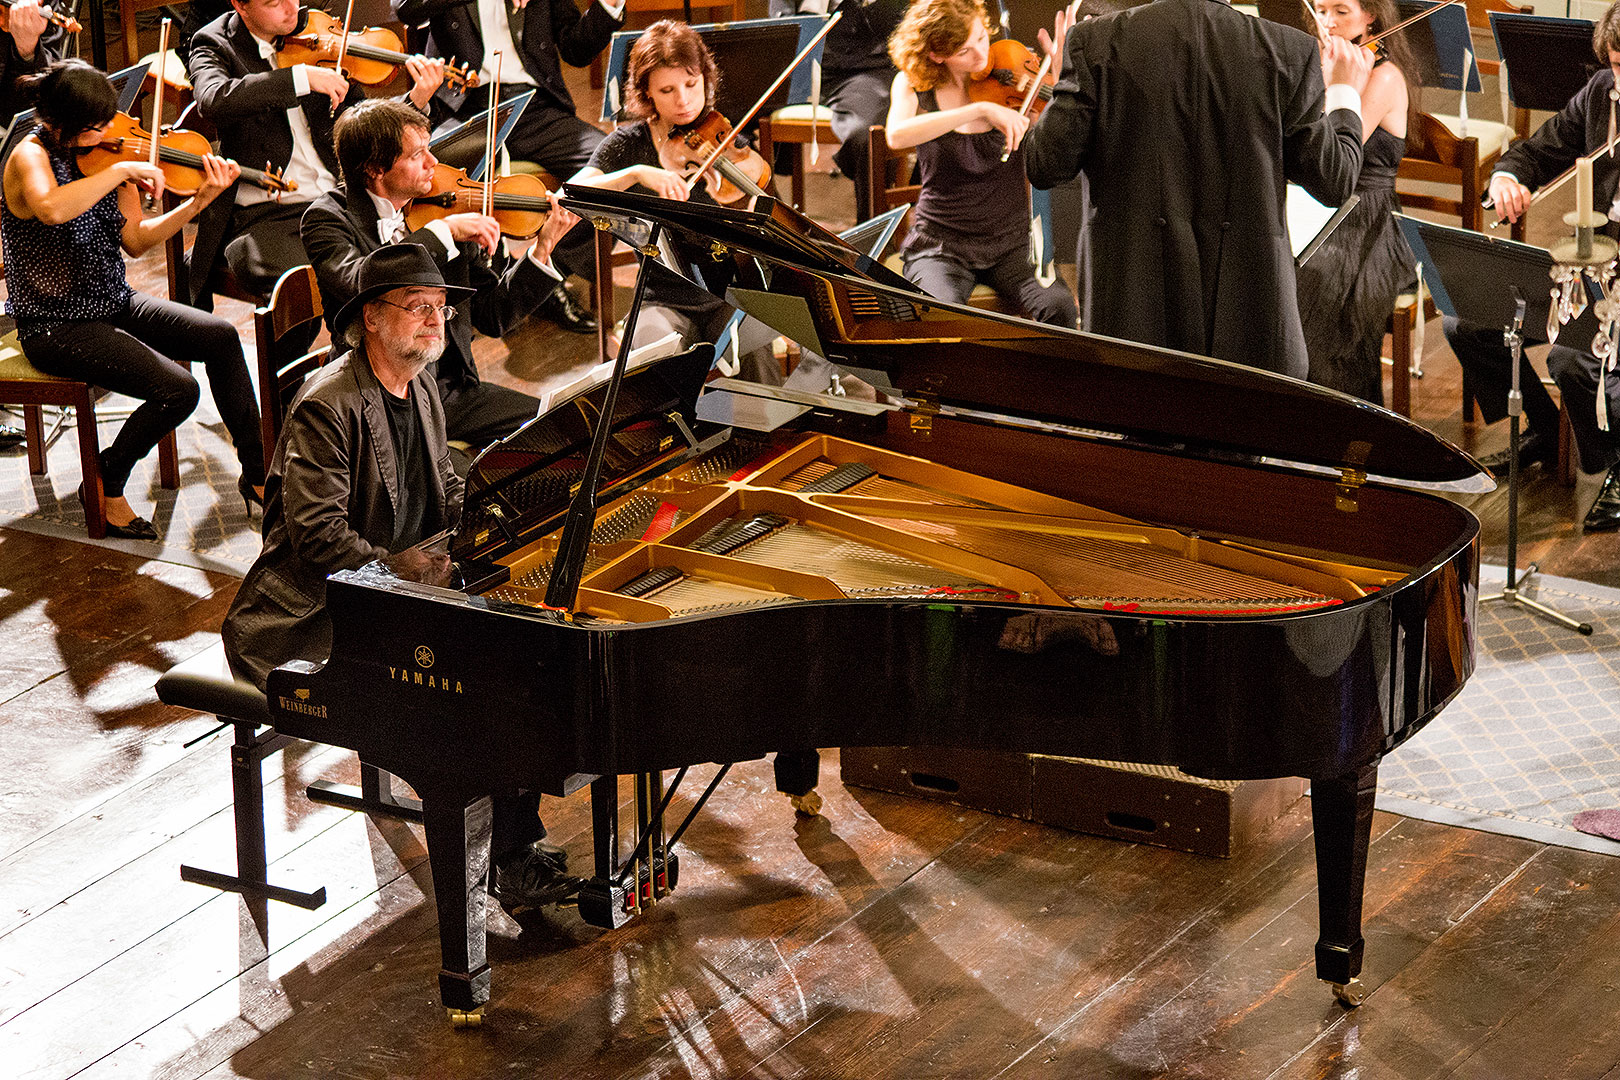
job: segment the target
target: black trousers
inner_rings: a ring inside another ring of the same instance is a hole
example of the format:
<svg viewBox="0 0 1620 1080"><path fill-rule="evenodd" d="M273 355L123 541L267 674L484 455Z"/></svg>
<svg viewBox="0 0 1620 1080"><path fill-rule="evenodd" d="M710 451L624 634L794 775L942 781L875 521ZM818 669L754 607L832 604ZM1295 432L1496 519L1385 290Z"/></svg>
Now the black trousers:
<svg viewBox="0 0 1620 1080"><path fill-rule="evenodd" d="M446 419L446 434L451 441L469 443L471 456L464 458L452 447L452 458L458 474L465 475L472 457L495 441L515 431L539 412L539 399L506 387L482 382L453 386L440 381L439 389Z"/></svg>
<svg viewBox="0 0 1620 1080"><path fill-rule="evenodd" d="M264 482L264 455L256 399L237 332L226 320L184 305L136 292L126 312L106 322L77 322L21 342L27 359L45 373L86 382L142 401L100 457L106 496L121 496L133 466L195 410L200 386L182 361L203 363L217 408L235 445L243 477L256 486Z"/></svg>
<svg viewBox="0 0 1620 1080"><path fill-rule="evenodd" d="M869 195L869 156L868 131L871 126L886 124L894 73L890 68L875 71L845 72L824 71L823 95L827 106L832 112L831 130L842 142L834 157L834 163L842 173L854 182L857 221L863 221L872 216Z"/></svg>
<svg viewBox="0 0 1620 1080"><path fill-rule="evenodd" d="M495 796L492 801L491 855L496 859L525 847L545 837L546 831L539 817L540 793L523 791L515 795Z"/></svg>
<svg viewBox="0 0 1620 1080"><path fill-rule="evenodd" d="M978 282L988 284L1004 299L1014 302L1029 319L1073 329L1077 324L1079 308L1062 279L1044 286L1036 277L1027 252L1016 248L991 267L976 270L949 256L931 255L905 259L904 275L932 297L964 305Z"/></svg>
<svg viewBox="0 0 1620 1080"><path fill-rule="evenodd" d="M1603 431L1597 423L1596 406L1600 362L1593 355L1555 344L1547 356L1548 371L1558 386L1571 422L1582 470L1591 473L1606 471L1620 458L1620 379L1606 379L1611 430ZM1504 344L1502 329L1445 318L1443 326L1447 339L1474 388L1482 415L1488 423L1505 418L1512 373L1511 350ZM1558 438L1559 410L1527 359L1521 361L1520 386L1527 428L1550 440Z"/></svg>
<svg viewBox="0 0 1620 1080"><path fill-rule="evenodd" d="M245 289L258 295L268 296L279 279L287 270L310 263L300 237L300 219L309 202L278 203L268 202L235 208L231 221L236 234L225 244L224 259L231 272Z"/></svg>

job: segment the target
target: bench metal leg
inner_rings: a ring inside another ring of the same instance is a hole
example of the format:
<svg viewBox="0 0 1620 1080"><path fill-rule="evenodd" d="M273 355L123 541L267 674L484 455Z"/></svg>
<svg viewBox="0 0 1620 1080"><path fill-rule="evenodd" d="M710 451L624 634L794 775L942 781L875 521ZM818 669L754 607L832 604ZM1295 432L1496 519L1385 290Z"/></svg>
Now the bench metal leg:
<svg viewBox="0 0 1620 1080"><path fill-rule="evenodd" d="M310 893L273 885L267 881L267 860L261 761L289 742L290 738L267 728L260 734L255 723L220 717L235 727L235 738L231 750L231 762L238 873L231 875L185 865L180 866L182 880L248 896L275 900L310 910L320 907L327 900L324 886Z"/></svg>
<svg viewBox="0 0 1620 1080"><path fill-rule="evenodd" d="M316 781L306 789L306 796L312 801L420 824L424 821L421 801L414 799L397 796L392 792L392 775L378 768L361 762L361 785L357 790L354 786L334 784L326 781Z"/></svg>

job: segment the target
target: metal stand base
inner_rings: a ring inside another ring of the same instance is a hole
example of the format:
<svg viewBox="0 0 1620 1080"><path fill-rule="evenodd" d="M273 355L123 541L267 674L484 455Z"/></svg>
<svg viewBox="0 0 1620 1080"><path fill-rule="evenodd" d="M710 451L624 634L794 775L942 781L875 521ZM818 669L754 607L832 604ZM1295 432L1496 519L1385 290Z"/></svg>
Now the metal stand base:
<svg viewBox="0 0 1620 1080"><path fill-rule="evenodd" d="M1525 581L1540 571L1537 563L1530 563L1516 579L1510 566L1508 584L1499 592L1479 597L1479 604L1495 601L1501 601L1511 606L1521 607L1581 634L1590 636L1594 630L1590 623L1580 622L1540 602L1524 597L1521 593Z"/></svg>

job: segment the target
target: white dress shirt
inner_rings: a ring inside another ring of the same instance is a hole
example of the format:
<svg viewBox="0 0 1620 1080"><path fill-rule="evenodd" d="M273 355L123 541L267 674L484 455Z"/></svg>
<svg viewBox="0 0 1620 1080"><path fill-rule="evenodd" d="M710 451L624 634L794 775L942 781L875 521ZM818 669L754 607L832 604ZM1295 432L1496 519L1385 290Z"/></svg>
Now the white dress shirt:
<svg viewBox="0 0 1620 1080"><path fill-rule="evenodd" d="M301 107L295 106L286 112L293 139L292 153L283 174L284 178L297 184L296 190L280 197L283 203L308 202L338 186L338 180L327 168L316 151L311 129ZM235 204L242 206L262 203L271 200L271 194L253 185L238 184ZM300 97L308 95L310 90L306 66L301 64L292 68L296 94ZM274 66L275 49L271 43L255 36L260 55ZM257 167L264 163L243 160L242 166Z"/></svg>
<svg viewBox="0 0 1620 1080"><path fill-rule="evenodd" d="M386 244L402 242L410 231L405 222L403 209L396 209L391 201L368 190L366 194L372 201L378 216L377 230L380 242ZM455 240L448 225L442 220L434 220L424 226L438 238L447 250L447 262L459 256L459 246ZM562 275L549 260L543 261L536 257L538 244L529 247L528 256L531 262L557 281L562 281Z"/></svg>

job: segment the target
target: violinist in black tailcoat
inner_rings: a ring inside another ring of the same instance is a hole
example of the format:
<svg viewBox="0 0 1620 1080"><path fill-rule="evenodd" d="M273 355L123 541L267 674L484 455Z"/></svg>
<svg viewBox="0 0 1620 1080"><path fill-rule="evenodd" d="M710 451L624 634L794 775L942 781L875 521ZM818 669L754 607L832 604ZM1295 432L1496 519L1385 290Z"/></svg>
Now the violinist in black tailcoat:
<svg viewBox="0 0 1620 1080"><path fill-rule="evenodd" d="M1062 76L1049 106L1023 140L1028 174L1035 187L1048 188L1085 172L1095 213L1087 239L1092 285L1090 331L1224 359L1303 378L1308 370L1283 204L1286 180L1298 183L1324 204L1339 205L1351 194L1363 160L1359 96L1371 66L1365 51L1337 38L1322 45L1300 31L1238 13L1221 0L1159 0L1141 7L1079 23L1068 34ZM1324 64L1333 83L1324 94Z"/></svg>

